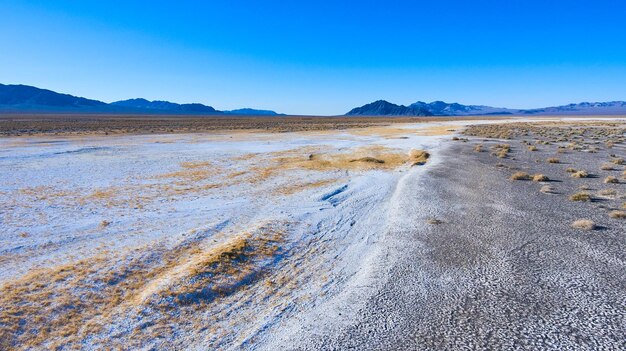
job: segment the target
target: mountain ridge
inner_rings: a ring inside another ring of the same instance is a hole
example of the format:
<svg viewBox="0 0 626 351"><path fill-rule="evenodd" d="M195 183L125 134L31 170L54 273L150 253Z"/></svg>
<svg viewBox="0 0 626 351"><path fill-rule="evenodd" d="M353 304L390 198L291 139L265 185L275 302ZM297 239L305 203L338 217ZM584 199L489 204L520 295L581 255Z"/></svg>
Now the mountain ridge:
<svg viewBox="0 0 626 351"><path fill-rule="evenodd" d="M84 98L31 86L18 84L0 84L0 113L103 113L120 114L124 113L135 114L158 114L181 115L279 115L276 111L247 108L225 111L217 110L211 106L198 103L186 103L182 104L160 100L151 101L143 98L136 98L106 103L101 101Z"/></svg>
<svg viewBox="0 0 626 351"><path fill-rule="evenodd" d="M436 101L429 103L418 101L407 106L403 105L397 105L384 100L377 100L377 101L358 107L354 108L344 115L349 116L467 116L490 115L592 115L626 115L626 101L596 102L584 102L565 105L531 109L515 109L495 107L480 105L465 105L457 103L448 103L441 101Z"/></svg>

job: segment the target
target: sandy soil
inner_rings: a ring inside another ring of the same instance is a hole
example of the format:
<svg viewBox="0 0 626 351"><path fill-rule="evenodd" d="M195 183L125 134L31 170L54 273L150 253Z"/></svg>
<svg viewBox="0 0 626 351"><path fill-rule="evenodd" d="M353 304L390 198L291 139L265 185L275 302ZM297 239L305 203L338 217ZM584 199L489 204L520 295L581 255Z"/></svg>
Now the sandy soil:
<svg viewBox="0 0 626 351"><path fill-rule="evenodd" d="M0 139L1 198L0 277L0 347L35 349L58 347L144 349L462 349L619 349L623 344L626 292L624 284L626 219L613 216L625 200L623 123L589 122L572 127L553 121L540 127L520 125L469 128L466 135L456 134L467 122L453 121L366 127L358 130L284 133L229 133L83 137L11 137ZM516 181L508 179L516 172L547 175L551 182ZM597 229L588 231L571 227L575 219L593 220ZM593 201L569 201L583 184ZM586 170L591 177L575 179L567 169ZM618 182L603 183L612 175ZM557 156L560 163L547 162Z"/></svg>
<svg viewBox="0 0 626 351"><path fill-rule="evenodd" d="M382 127L396 124L438 122L458 120L462 121L481 120L496 120L508 118L495 116L487 117L330 117L302 116L281 116L277 117L257 116L182 116L116 115L63 115L41 114L35 115L21 114L17 115L5 114L0 114L0 136L24 136L47 135L65 136L80 135L152 134L191 133L228 131L283 132L338 130L368 127Z"/></svg>

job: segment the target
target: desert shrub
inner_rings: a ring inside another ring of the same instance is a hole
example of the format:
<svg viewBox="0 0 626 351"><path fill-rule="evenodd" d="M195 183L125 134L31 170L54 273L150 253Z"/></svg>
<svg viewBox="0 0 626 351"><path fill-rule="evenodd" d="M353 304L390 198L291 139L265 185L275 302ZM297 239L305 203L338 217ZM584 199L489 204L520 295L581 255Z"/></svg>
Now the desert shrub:
<svg viewBox="0 0 626 351"><path fill-rule="evenodd" d="M483 152L483 146L482 144L478 144L474 147L474 151L477 152Z"/></svg>
<svg viewBox="0 0 626 351"><path fill-rule="evenodd" d="M612 164L604 163L606 164L604 164L599 168L602 170L613 170L614 168Z"/></svg>
<svg viewBox="0 0 626 351"><path fill-rule="evenodd" d="M574 194L569 197L570 201L574 201L583 202L591 201L592 199L590 194L586 192L579 192L575 194Z"/></svg>
<svg viewBox="0 0 626 351"><path fill-rule="evenodd" d="M531 178L529 174L525 172L516 172L509 178L512 180L530 180Z"/></svg>
<svg viewBox="0 0 626 351"><path fill-rule="evenodd" d="M626 211L618 210L614 210L610 212L609 215L611 218L622 219L626 219Z"/></svg>
<svg viewBox="0 0 626 351"><path fill-rule="evenodd" d="M587 230L594 230L596 227L594 222L590 220L585 219L581 219L573 222L571 226L576 229Z"/></svg>
<svg viewBox="0 0 626 351"><path fill-rule="evenodd" d="M568 167L566 170L566 172L570 173L574 173L578 171L577 170L571 167Z"/></svg>
<svg viewBox="0 0 626 351"><path fill-rule="evenodd" d="M607 176L604 180L603 182L607 184L612 184L619 183L619 181L616 177L612 176Z"/></svg>
<svg viewBox="0 0 626 351"><path fill-rule="evenodd" d="M540 192L548 194L553 194L555 191L553 187L549 185L545 185L541 187Z"/></svg>
<svg viewBox="0 0 626 351"><path fill-rule="evenodd" d="M531 151L537 151L537 147L533 145L529 145L531 146L528 146L528 150Z"/></svg>
<svg viewBox="0 0 626 351"><path fill-rule="evenodd" d="M598 194L604 196L613 196L617 193L615 189L603 189L599 191Z"/></svg>
<svg viewBox="0 0 626 351"><path fill-rule="evenodd" d="M616 158L612 160L611 161L611 162L617 165L624 165L625 162L623 158Z"/></svg>
<svg viewBox="0 0 626 351"><path fill-rule="evenodd" d="M554 157L552 158L548 158L546 161L549 163L557 164L561 162L560 161L558 158L554 158Z"/></svg>
<svg viewBox="0 0 626 351"><path fill-rule="evenodd" d="M572 174L572 177L577 178L585 178L589 177L589 175L586 171L582 170L580 171L578 171Z"/></svg>
<svg viewBox="0 0 626 351"><path fill-rule="evenodd" d="M532 179L533 181L538 182L542 182L549 181L549 178L546 176L542 174L535 174Z"/></svg>

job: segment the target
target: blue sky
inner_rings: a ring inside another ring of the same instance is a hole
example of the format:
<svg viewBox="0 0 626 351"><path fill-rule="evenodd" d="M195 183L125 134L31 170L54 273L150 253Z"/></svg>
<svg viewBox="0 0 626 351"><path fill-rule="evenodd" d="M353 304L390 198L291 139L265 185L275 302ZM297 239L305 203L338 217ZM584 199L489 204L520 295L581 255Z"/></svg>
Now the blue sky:
<svg viewBox="0 0 626 351"><path fill-rule="evenodd" d="M2 0L0 4L0 83L27 84L110 102L135 97L183 102L201 102L222 110L246 107L264 108L292 114L342 114L353 107L379 99L405 104L431 100L523 108L528 108L584 101L626 100L626 1L534 1L350 1L107 1L22 1Z"/></svg>

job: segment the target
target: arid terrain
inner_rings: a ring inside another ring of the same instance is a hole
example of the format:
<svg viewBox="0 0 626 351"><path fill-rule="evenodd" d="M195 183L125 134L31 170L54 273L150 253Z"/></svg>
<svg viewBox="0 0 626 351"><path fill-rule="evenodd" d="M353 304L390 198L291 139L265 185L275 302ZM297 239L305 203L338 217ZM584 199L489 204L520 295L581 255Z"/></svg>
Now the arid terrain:
<svg viewBox="0 0 626 351"><path fill-rule="evenodd" d="M337 130L377 126L387 126L392 124L415 123L460 120L501 119L506 117L385 117L378 116L366 117L327 117L305 116L282 116L278 117L256 116L188 116L114 115L76 114L65 115L45 114L0 114L0 136L11 136L54 135L58 136L85 135L147 134L196 133L200 132L233 131L249 130L254 131L277 132L314 131L325 130Z"/></svg>
<svg viewBox="0 0 626 351"><path fill-rule="evenodd" d="M623 349L626 326L626 118L551 118L531 120L521 118L223 117L210 118L135 116L4 116L0 118L0 349L226 349L320 349L529 349L578 350Z"/></svg>

